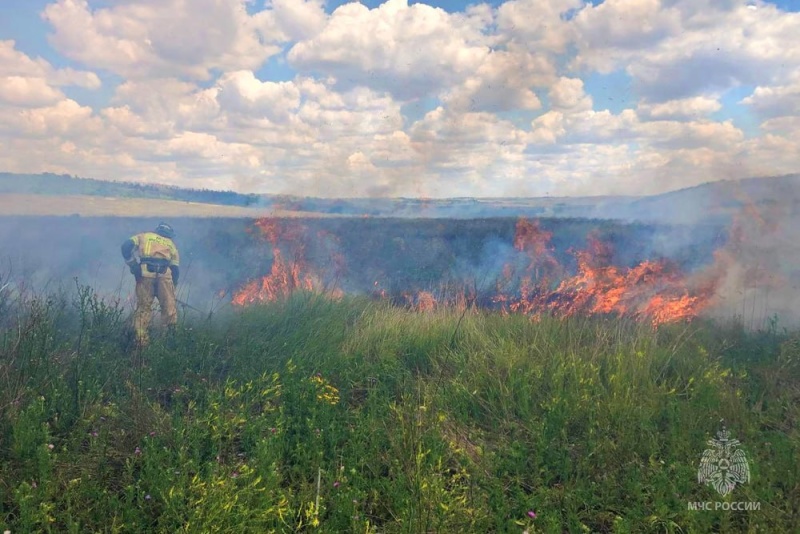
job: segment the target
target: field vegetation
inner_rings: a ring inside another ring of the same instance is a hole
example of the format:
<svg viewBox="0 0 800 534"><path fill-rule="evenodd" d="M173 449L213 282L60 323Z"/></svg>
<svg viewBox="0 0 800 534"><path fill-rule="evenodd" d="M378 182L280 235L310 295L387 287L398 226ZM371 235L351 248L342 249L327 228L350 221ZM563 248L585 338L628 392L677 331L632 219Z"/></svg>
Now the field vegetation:
<svg viewBox="0 0 800 534"><path fill-rule="evenodd" d="M43 295L3 293L0 302L0 532L49 532L794 532L800 521L800 333L782 330L775 321L764 331L746 332L736 320L726 324L699 321L658 327L607 317L530 318L468 308L420 312L361 297L330 298L296 292L288 300L182 319L176 332L157 335L142 352L132 348L127 311L117 301L101 299L89 286L76 287ZM747 454L752 479L724 497L696 480L701 454L724 424ZM759 502L758 510L689 511L688 502Z"/></svg>

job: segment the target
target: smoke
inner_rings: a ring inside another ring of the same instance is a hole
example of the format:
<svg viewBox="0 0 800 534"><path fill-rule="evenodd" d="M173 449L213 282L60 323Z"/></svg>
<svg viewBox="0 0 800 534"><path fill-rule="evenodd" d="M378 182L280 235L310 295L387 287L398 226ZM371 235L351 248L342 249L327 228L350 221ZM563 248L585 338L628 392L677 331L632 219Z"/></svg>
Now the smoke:
<svg viewBox="0 0 800 534"><path fill-rule="evenodd" d="M39 295L57 291L74 289L77 284L90 286L100 296L108 300L118 300L126 307L132 307L135 282L121 256L120 245L134 234L154 229L160 219L140 218L96 217L76 217L7 217L0 219L0 274L9 291L24 292ZM177 293L178 298L201 310L208 309L219 300L219 292L232 285L239 275L230 268L231 237L245 234L246 223L241 220L225 220L226 232L220 232L220 219L170 219L177 232L176 243L181 253L181 275Z"/></svg>
<svg viewBox="0 0 800 534"><path fill-rule="evenodd" d="M497 290L498 282L512 280L506 289L514 292L523 276L538 277L550 267L542 259L550 254L564 277L576 273L576 251L587 248L587 238L593 234L609 245L611 263L627 269L645 260L671 259L687 276L687 280L701 284L713 278L714 297L708 313L716 317L740 316L749 327L760 328L776 314L783 325L800 323L800 253L795 230L800 222L800 176L772 180L725 183L647 199L633 200L634 209L616 209L614 221L564 218L541 218L537 230L549 235L546 248L534 253L516 245L519 217L437 219L361 217L283 219L282 232L293 226L304 228L301 233L284 233L280 246L292 251L292 239L303 239L302 248L309 270L318 274L325 287L335 287L349 294L373 294L380 289L396 295L407 292L432 291L461 284L485 296ZM134 282L120 256L119 245L131 235L154 228L158 218L74 217L0 217L0 287L8 283L6 290L25 287L42 292L78 283L92 286L99 294L132 305ZM177 230L176 242L181 252L181 280L178 297L196 309L209 310L227 301L248 282L269 274L275 261L272 246L253 228L253 219L177 218L168 220ZM639 221L636 212L650 214L650 220ZM472 205L485 211L486 203ZM498 202L504 211L509 203ZM660 220L667 213L672 221Z"/></svg>
<svg viewBox="0 0 800 534"><path fill-rule="evenodd" d="M717 268L723 272L717 291L713 313L718 316L737 316L749 328L760 328L776 317L783 326L792 326L800 323L800 256L796 230L800 221L800 213L797 209L798 191L785 192L781 199L758 204L749 204L733 219L728 242L717 254Z"/></svg>

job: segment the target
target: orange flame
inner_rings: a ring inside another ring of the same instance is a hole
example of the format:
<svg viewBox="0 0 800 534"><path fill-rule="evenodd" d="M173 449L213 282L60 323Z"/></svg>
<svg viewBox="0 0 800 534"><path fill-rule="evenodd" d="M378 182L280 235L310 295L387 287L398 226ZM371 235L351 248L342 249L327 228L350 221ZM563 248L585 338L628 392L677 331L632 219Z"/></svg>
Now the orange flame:
<svg viewBox="0 0 800 534"><path fill-rule="evenodd" d="M523 258L523 264L505 264L490 301L504 313L524 314L536 320L547 314L559 317L582 315L615 315L649 323L653 326L691 320L714 305L720 286L733 263L746 233L740 222L735 222L730 231L728 246L715 252L712 266L690 275L685 273L673 262L663 259L650 259L629 267L613 265L614 249L594 233L588 235L585 249L574 252L577 268L572 275L557 260L551 244L552 232L544 230L536 220L518 219L512 244ZM272 248L273 261L268 274L246 284L233 295L233 304L241 306L252 303L284 299L298 290L326 293L333 298L342 298L343 290L327 288L323 280L333 278L336 285L345 273L346 263L335 237L324 231L316 232L313 247L307 229L295 221L271 218L257 220L253 228ZM401 295L412 310L425 312L445 307L467 308L477 303L477 287L468 292L466 283L460 283L435 292L426 290ZM307 261L307 248L318 257L320 249L328 256L326 273L321 273L312 269ZM762 284L767 277L767 271L756 269L745 273L749 283ZM387 292L376 279L371 294L377 298L388 298Z"/></svg>
<svg viewBox="0 0 800 534"><path fill-rule="evenodd" d="M405 292L404 297L408 304L413 310L421 312L433 311L437 308L439 304L434 294L428 291L421 291L413 296Z"/></svg>
<svg viewBox="0 0 800 534"><path fill-rule="evenodd" d="M263 218L256 221L254 226L272 247L273 262L269 274L258 279L250 281L233 295L232 304L240 306L261 302L266 302L287 299L294 291L325 292L325 288L321 277L310 269L306 260L306 229L298 224L273 218ZM344 257L336 250L330 251L335 276L337 281L344 268ZM341 289L333 287L327 294L332 298L338 299L344 295ZM331 236L325 232L319 232L317 236L320 240ZM280 244L283 243L289 254L285 257Z"/></svg>
<svg viewBox="0 0 800 534"><path fill-rule="evenodd" d="M587 249L575 253L578 266L576 274L563 279L553 291L548 290L548 277L541 277L537 284L530 278L524 278L520 285L519 296L497 295L493 300L512 312L525 314L536 318L546 312L563 317L578 315L613 314L651 321L652 326L694 318L709 305L713 294L713 282L702 287L695 285L671 263L665 260L644 261L631 268L611 266L613 251L610 245L601 241L594 234L589 236ZM536 264L545 266L549 276L562 271L549 249L550 233L538 232L538 226L519 221L514 243L516 248L527 253Z"/></svg>

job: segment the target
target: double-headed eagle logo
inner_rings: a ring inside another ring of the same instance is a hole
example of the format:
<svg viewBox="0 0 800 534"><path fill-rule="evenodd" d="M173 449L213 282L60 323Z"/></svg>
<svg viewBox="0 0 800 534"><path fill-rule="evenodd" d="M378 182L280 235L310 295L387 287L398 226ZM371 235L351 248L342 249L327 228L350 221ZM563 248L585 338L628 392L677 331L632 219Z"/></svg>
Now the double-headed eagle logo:
<svg viewBox="0 0 800 534"><path fill-rule="evenodd" d="M750 478L749 465L744 451L737 448L740 444L738 440L730 438L730 433L725 427L717 433L717 439L710 439L707 443L714 448L704 450L700 463L698 474L698 482L710 485L723 496L727 495L739 484L747 483Z"/></svg>

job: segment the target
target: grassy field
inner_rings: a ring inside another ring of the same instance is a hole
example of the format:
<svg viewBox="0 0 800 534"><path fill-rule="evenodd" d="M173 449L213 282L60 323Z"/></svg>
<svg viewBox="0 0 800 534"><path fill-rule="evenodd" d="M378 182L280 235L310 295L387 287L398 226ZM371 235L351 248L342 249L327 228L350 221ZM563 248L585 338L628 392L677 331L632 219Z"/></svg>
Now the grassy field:
<svg viewBox="0 0 800 534"><path fill-rule="evenodd" d="M287 302L218 313L210 318L184 319L175 333L159 335L142 353L131 349L127 312L80 286L71 292L22 300L0 300L0 532L469 532L795 532L800 520L800 334L778 329L749 334L735 324L696 323L658 328L604 318L531 321L524 317L455 310L417 313L380 302L347 298L337 303L318 296L297 294ZM696 480L701 456L723 421L747 455L751 478L725 497ZM688 510L689 502L758 503L758 510Z"/></svg>
<svg viewBox="0 0 800 534"><path fill-rule="evenodd" d="M5 216L67 216L78 215L84 217L201 217L253 218L269 216L282 217L334 217L326 214L220 205L206 203L159 199L137 198L120 198L79 195L49 196L32 194L0 194L0 212Z"/></svg>

